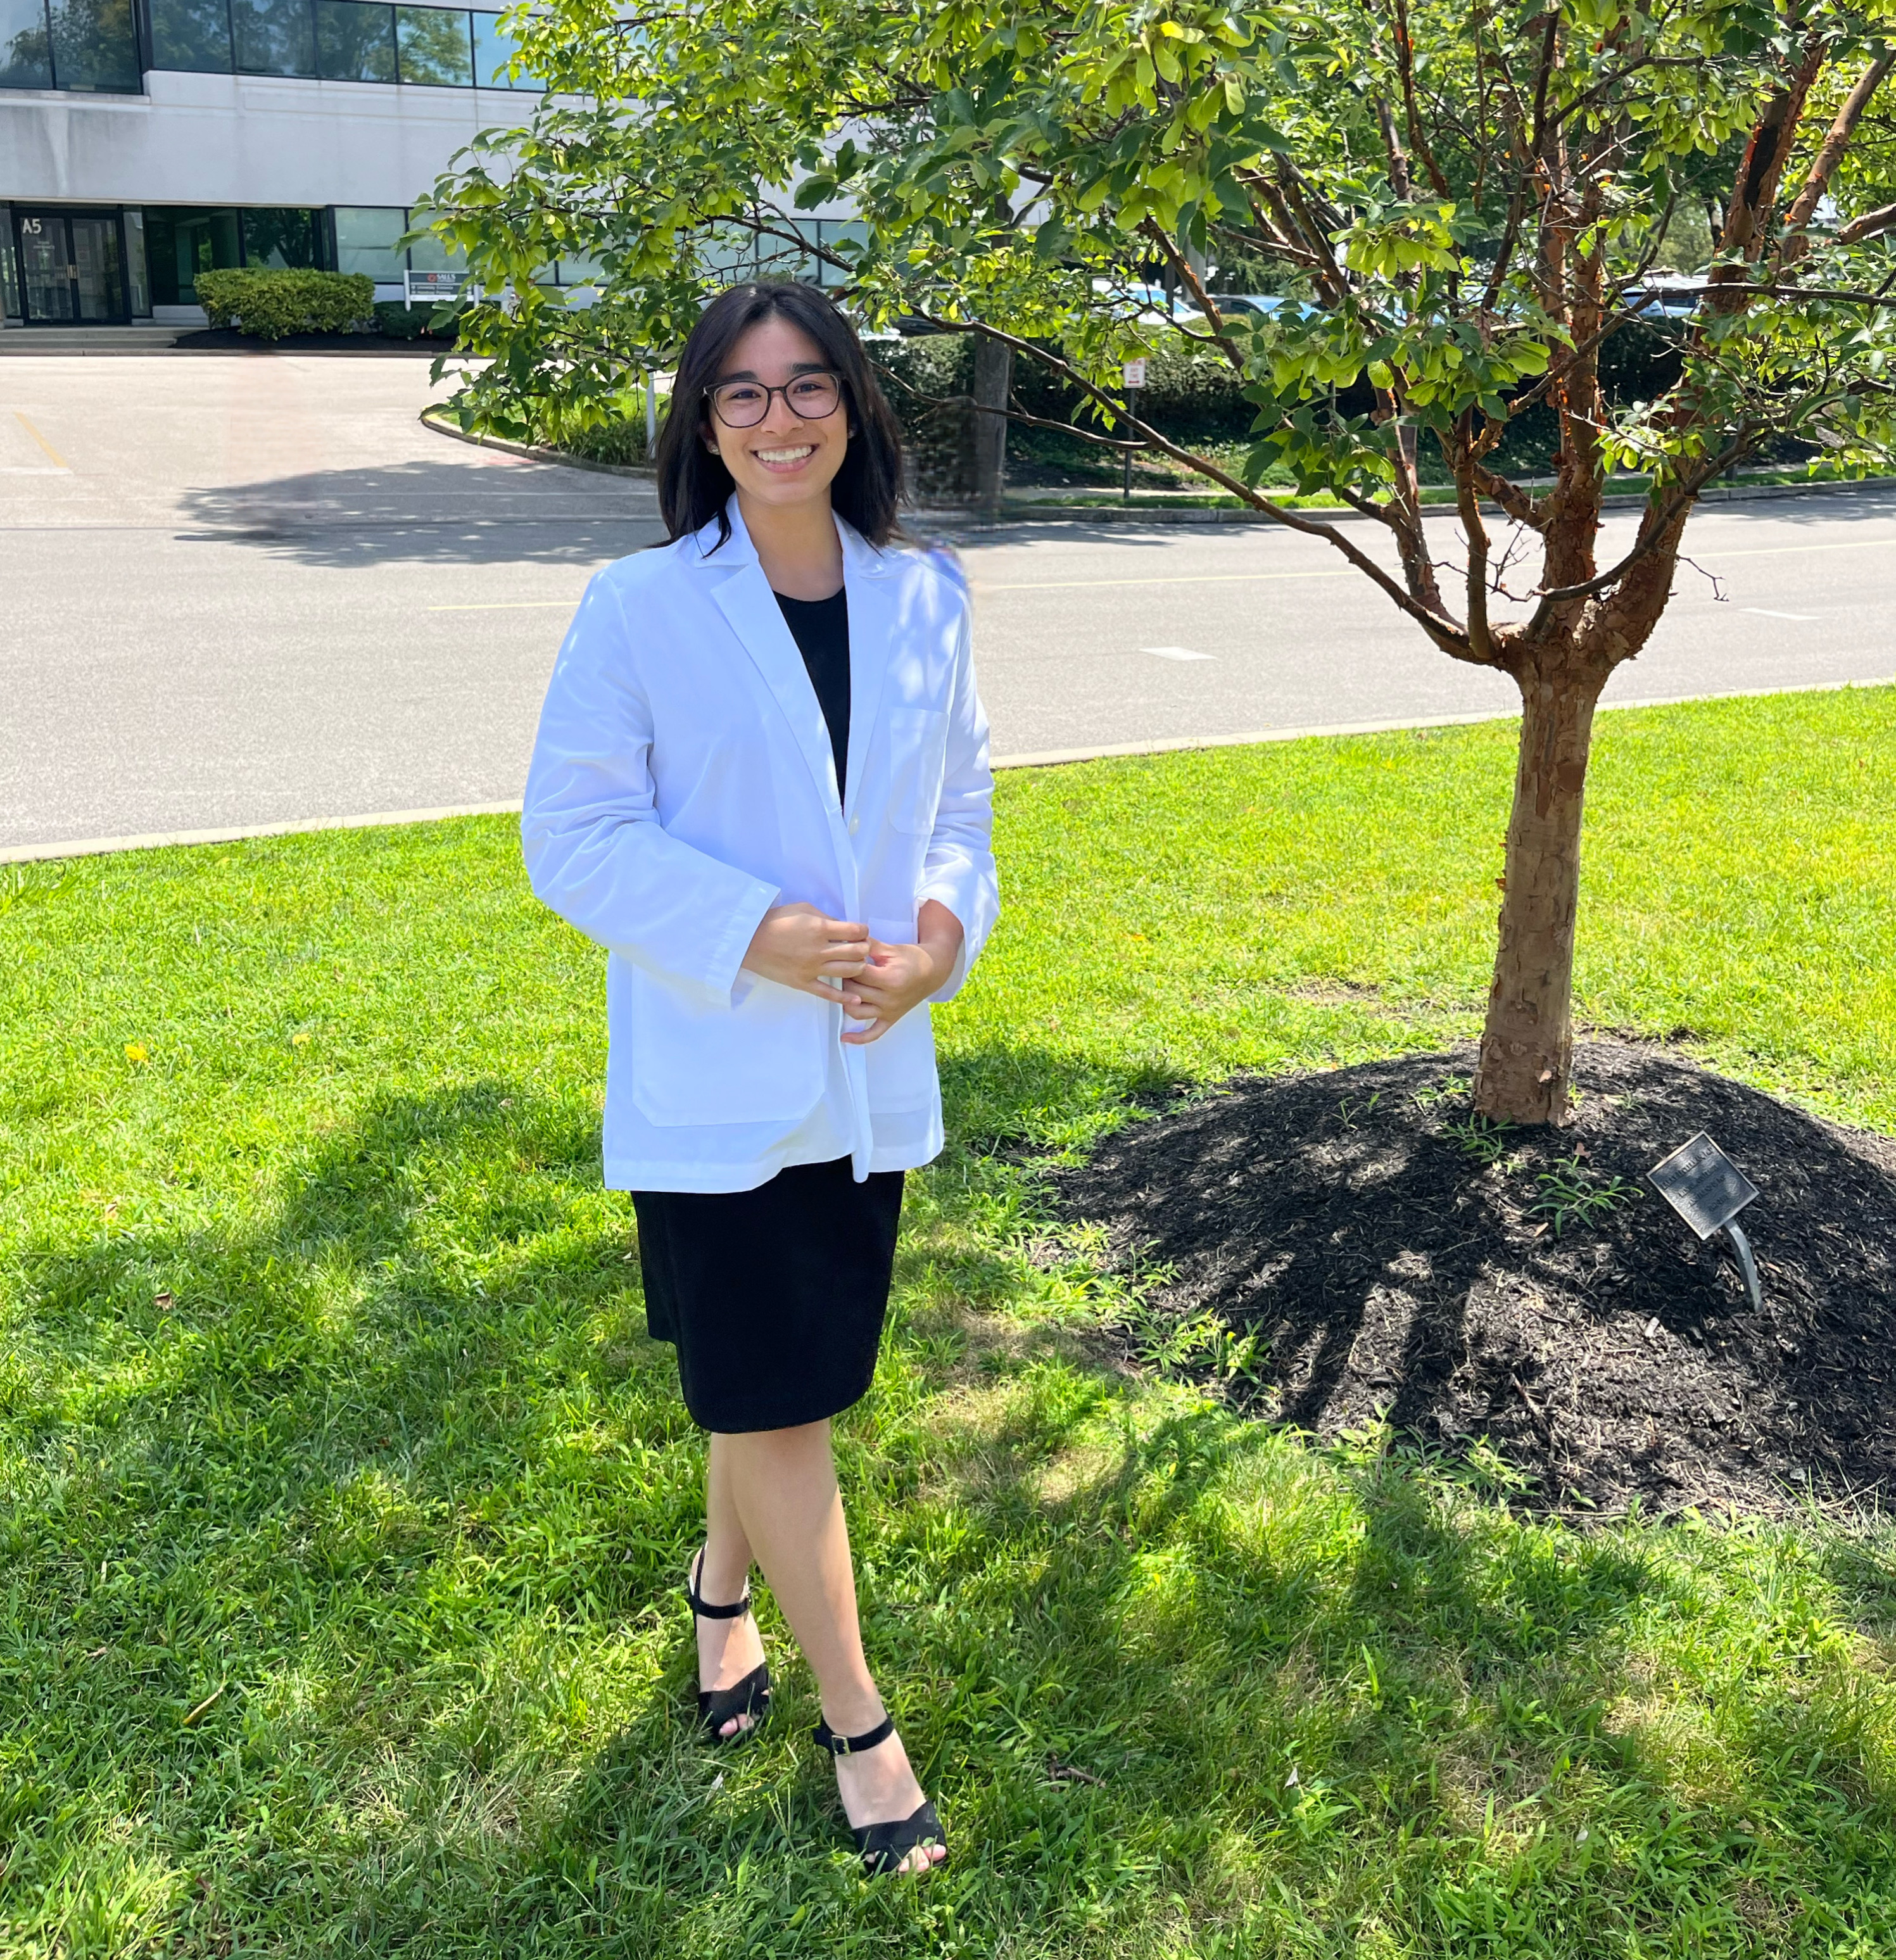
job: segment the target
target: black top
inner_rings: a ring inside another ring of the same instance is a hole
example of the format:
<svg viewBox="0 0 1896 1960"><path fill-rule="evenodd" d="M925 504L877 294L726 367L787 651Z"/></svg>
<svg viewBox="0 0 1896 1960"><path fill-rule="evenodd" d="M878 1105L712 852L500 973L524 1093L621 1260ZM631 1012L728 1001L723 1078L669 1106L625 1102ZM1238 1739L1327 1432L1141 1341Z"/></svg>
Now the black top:
<svg viewBox="0 0 1896 1960"><path fill-rule="evenodd" d="M776 593L778 604L801 654L827 725L834 757L839 797L845 793L851 698L848 610L845 587L821 601L804 601Z"/></svg>

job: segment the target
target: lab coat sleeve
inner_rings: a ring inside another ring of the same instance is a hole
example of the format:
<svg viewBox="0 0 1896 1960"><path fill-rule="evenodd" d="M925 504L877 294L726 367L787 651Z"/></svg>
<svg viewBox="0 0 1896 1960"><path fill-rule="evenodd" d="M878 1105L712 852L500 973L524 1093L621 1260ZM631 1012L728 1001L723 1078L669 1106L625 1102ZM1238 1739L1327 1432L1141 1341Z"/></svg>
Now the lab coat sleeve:
<svg viewBox="0 0 1896 1960"><path fill-rule="evenodd" d="M993 784L987 721L976 690L972 660L971 616L965 609L957 648L941 796L924 862L917 907L932 899L945 905L962 924L965 934L959 956L947 982L931 999L946 1002L959 990L998 918L1000 906L997 877L991 841Z"/></svg>
<svg viewBox="0 0 1896 1960"><path fill-rule="evenodd" d="M608 950L695 994L708 1007L730 1007L743 958L759 921L780 896L776 887L669 835L658 819L650 759L654 723L618 597L603 578L593 580L562 644L544 702L523 800L521 826L523 853L532 888L542 902Z"/></svg>

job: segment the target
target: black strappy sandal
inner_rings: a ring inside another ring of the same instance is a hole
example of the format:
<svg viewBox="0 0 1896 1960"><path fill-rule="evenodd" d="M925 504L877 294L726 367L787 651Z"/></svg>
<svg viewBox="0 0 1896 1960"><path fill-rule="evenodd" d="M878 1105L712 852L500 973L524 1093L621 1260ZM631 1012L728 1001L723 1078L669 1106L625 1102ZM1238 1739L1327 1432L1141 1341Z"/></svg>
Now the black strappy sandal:
<svg viewBox="0 0 1896 1960"><path fill-rule="evenodd" d="M874 1878L895 1869L912 1850L937 1844L946 1848L946 1834L932 1802L925 1799L908 1818L850 1828L867 1876ZM852 1737L838 1736L824 1720L812 1731L816 1741L836 1758L863 1752L878 1746L896 1732L893 1718L887 1717L873 1729Z"/></svg>
<svg viewBox="0 0 1896 1960"><path fill-rule="evenodd" d="M700 1688L697 1695L700 1720L713 1742L732 1745L755 1735L770 1710L771 1691L768 1663L762 1663L730 1688L708 1691ZM701 1618L728 1619L738 1618L751 1610L749 1583L740 1601L727 1605L706 1603L698 1593L704 1553L701 1548L683 1589L694 1615ZM740 1728L727 1736L721 1733L724 1723L746 1714L751 1717L750 1726Z"/></svg>

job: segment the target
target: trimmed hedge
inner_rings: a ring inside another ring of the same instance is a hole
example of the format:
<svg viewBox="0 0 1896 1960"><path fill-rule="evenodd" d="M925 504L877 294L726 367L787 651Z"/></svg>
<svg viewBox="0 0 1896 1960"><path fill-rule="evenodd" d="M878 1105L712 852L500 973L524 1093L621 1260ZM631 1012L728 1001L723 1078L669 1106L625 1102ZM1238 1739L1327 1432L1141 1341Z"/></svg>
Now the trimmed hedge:
<svg viewBox="0 0 1896 1960"><path fill-rule="evenodd" d="M275 339L298 333L340 333L357 329L373 316L374 282L366 275L290 269L256 269L202 272L196 278L196 293L212 327L233 329L262 339Z"/></svg>

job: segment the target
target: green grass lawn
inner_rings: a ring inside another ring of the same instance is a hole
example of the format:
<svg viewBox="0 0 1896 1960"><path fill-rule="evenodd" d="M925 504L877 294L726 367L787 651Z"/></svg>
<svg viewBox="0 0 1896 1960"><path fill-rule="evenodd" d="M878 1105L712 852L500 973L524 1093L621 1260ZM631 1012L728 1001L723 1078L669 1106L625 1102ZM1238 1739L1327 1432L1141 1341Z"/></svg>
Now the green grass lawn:
<svg viewBox="0 0 1896 1960"><path fill-rule="evenodd" d="M1473 1476L1359 1437L1329 1449L1243 1421L1184 1386L1105 1367L1089 1332L1121 1304L1083 1262L1047 1271L1027 1255L1034 1187L996 1138L1075 1147L1156 1084L1431 1046L1471 1032L1487 977L1513 732L1485 727L1123 760L1010 776L999 797L1008 916L967 995L939 1020L955 1143L912 1191L879 1384L843 1428L870 1649L955 1839L953 1867L923 1888L858 1883L809 1726L814 1701L764 1602L785 1690L763 1741L728 1758L689 1740L690 1624L676 1587L695 1535L700 1462L666 1350L645 1340L627 1204L599 1187L600 959L526 892L509 822L479 820L96 859L19 873L0 899L0 1952L864 1955L1882 1956L1896 1950L1896 1545L1870 1526L1634 1522L1587 1533L1510 1517ZM1689 1036L1698 1053L1831 1113L1896 1131L1896 689L1605 715L1592 798L1579 996L1593 1023Z"/></svg>

